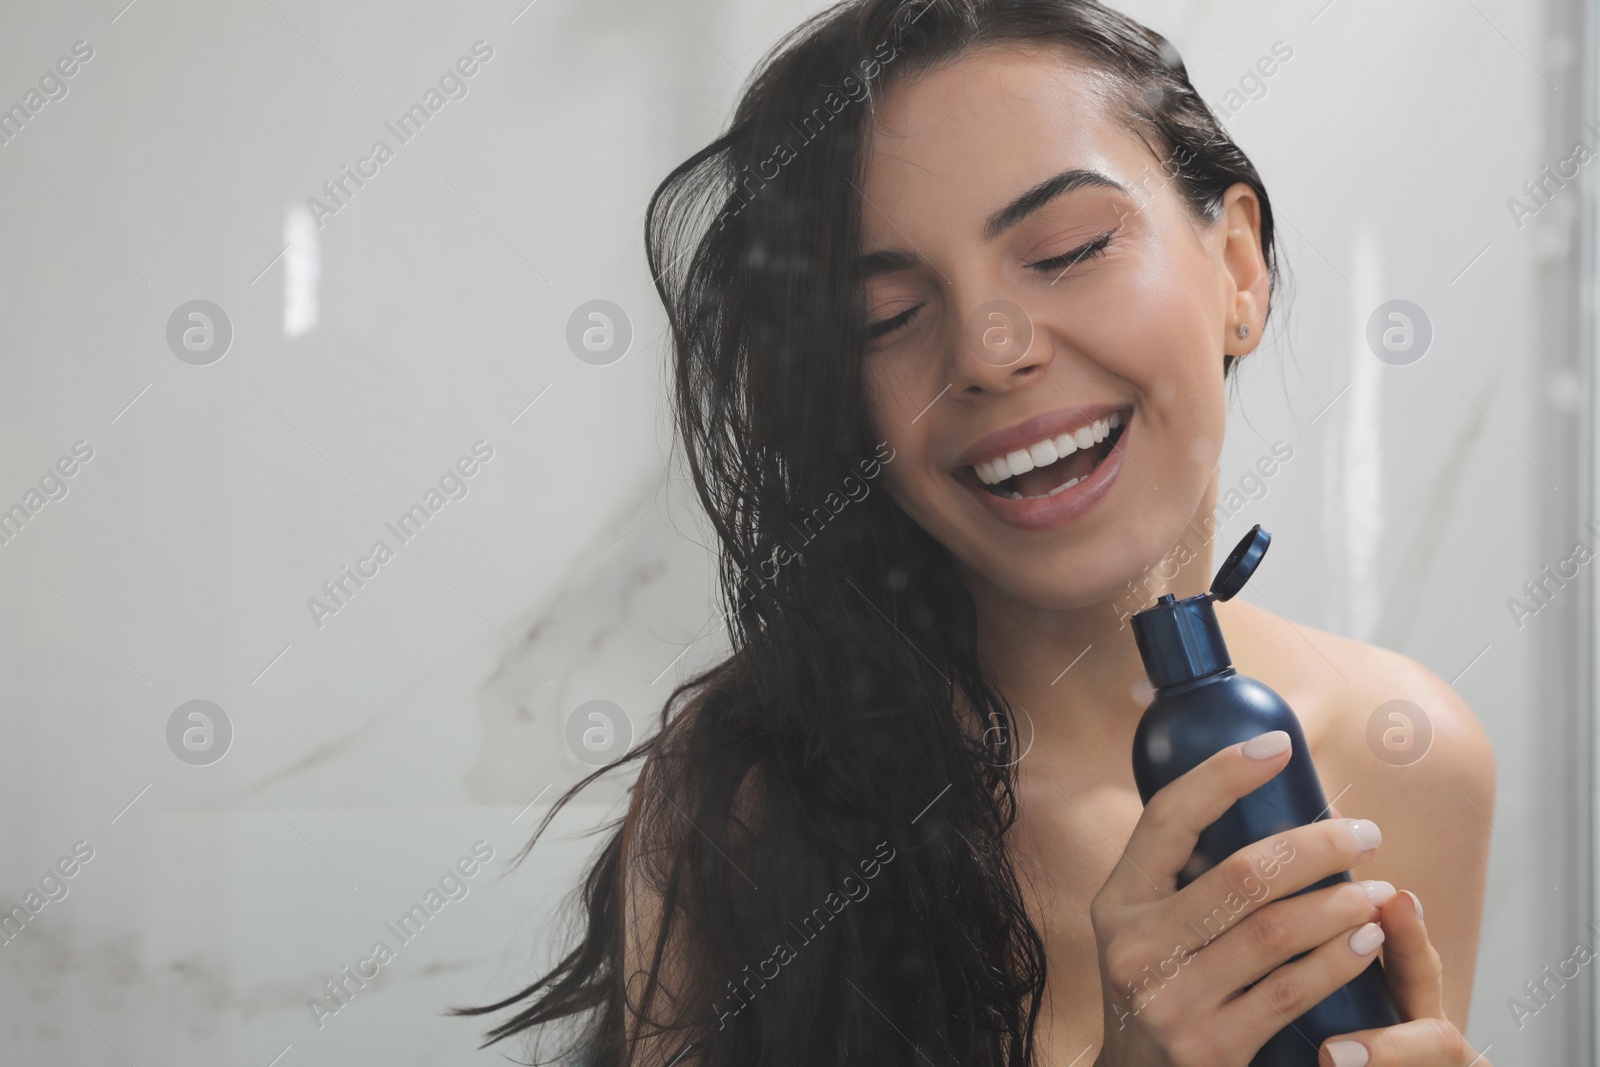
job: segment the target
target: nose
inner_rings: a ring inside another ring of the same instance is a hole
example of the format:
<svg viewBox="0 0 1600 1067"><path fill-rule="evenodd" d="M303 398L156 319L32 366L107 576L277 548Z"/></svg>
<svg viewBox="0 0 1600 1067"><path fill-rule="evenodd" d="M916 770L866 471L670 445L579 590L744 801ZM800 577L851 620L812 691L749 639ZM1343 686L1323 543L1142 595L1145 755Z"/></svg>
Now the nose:
<svg viewBox="0 0 1600 1067"><path fill-rule="evenodd" d="M1025 310L1011 301L1000 299L982 303L966 316L966 324L957 343L952 381L962 395L975 395L985 392L1002 392L1031 383L1041 376L1053 357L1052 345L1046 332L1035 328L1033 321Z"/></svg>

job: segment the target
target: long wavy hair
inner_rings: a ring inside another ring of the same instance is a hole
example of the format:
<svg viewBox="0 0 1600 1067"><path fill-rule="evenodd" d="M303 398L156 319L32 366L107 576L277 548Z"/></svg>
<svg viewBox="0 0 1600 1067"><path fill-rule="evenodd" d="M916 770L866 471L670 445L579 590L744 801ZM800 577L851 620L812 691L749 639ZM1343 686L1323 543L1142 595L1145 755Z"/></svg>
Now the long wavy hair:
<svg viewBox="0 0 1600 1067"><path fill-rule="evenodd" d="M593 1067L649 1062L715 1065L1031 1064L1047 964L1005 845L1016 814L1014 713L979 665L973 604L952 556L874 486L894 450L874 437L860 382L866 315L857 267L862 147L879 99L890 86L983 45L1055 46L1114 77L1123 119L1147 144L1198 221L1215 221L1225 189L1245 181L1260 201L1262 251L1276 287L1272 209L1258 173L1197 94L1175 49L1160 35L1092 0L846 0L804 21L772 49L749 80L726 132L673 170L654 192L645 220L647 259L670 321L676 425L692 480L717 537L719 593L732 654L677 686L661 710L660 730L565 793L517 858L525 857L558 810L602 773L643 759L627 816L613 823L576 899L575 945L530 986L496 1003L455 1010L476 1015L522 1006L488 1032L485 1046L530 1029Z"/></svg>

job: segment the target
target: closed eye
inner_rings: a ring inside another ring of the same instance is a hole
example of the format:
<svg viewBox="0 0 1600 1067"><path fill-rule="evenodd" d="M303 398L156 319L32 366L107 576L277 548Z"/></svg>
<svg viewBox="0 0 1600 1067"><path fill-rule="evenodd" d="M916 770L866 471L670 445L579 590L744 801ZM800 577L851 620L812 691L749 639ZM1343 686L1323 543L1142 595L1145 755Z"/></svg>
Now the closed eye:
<svg viewBox="0 0 1600 1067"><path fill-rule="evenodd" d="M869 341L895 330L909 322L924 305L919 303L909 308L892 318L867 325L867 337Z"/></svg>
<svg viewBox="0 0 1600 1067"><path fill-rule="evenodd" d="M1089 242L1065 254L1029 264L1028 268L1044 272L1064 272L1079 261L1101 254L1108 245L1116 230L1112 229L1099 235Z"/></svg>
<svg viewBox="0 0 1600 1067"><path fill-rule="evenodd" d="M1044 273L1056 273L1052 284L1072 266L1081 261L1099 256L1108 247L1115 232L1115 228L1103 233L1081 246L1061 255L1029 264L1028 268ZM917 304L891 318L867 325L867 338L869 342L894 331L910 322L924 305Z"/></svg>

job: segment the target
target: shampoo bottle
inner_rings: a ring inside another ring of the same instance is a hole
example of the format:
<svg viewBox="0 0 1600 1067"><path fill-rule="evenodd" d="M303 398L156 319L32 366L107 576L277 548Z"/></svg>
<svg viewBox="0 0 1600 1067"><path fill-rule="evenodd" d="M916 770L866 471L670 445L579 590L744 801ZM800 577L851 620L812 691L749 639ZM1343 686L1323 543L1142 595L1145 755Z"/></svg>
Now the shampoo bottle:
<svg viewBox="0 0 1600 1067"><path fill-rule="evenodd" d="M1328 803L1296 714L1274 690L1234 670L1212 604L1233 597L1253 574L1271 540L1258 524L1244 537L1216 574L1209 592L1180 600L1169 594L1130 618L1134 636L1155 695L1136 729L1133 748L1133 773L1143 801L1223 748L1273 730L1287 731L1293 743L1289 764L1273 778L1238 801L1201 833L1191 859L1178 877L1179 890L1235 851L1262 839L1327 817ZM1315 1067L1323 1040L1341 1034L1400 1023L1379 959L1374 955L1372 963L1352 980L1287 1025L1253 1056L1250 1067ZM1350 872L1341 870L1298 891L1309 892L1351 880ZM1274 870L1262 871L1263 897ZM1224 908L1219 914L1232 928L1232 914Z"/></svg>

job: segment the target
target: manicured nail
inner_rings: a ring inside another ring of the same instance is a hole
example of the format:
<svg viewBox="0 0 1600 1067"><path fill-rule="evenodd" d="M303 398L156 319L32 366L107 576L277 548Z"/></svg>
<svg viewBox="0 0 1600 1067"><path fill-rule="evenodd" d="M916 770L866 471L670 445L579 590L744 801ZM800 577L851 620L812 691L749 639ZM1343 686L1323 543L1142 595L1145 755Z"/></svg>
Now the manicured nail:
<svg viewBox="0 0 1600 1067"><path fill-rule="evenodd" d="M1389 882L1382 880L1367 880L1359 883L1371 903L1375 906L1380 906L1396 892L1396 888Z"/></svg>
<svg viewBox="0 0 1600 1067"><path fill-rule="evenodd" d="M1262 760L1278 755L1290 748L1291 739L1289 734L1281 729L1261 734L1243 743L1242 750L1247 757L1258 760Z"/></svg>
<svg viewBox="0 0 1600 1067"><path fill-rule="evenodd" d="M1419 920L1423 919L1423 909L1420 900L1415 894L1408 890L1406 890L1407 895L1410 896L1414 904Z"/></svg>
<svg viewBox="0 0 1600 1067"><path fill-rule="evenodd" d="M1347 819L1345 822L1351 833L1359 849L1363 852L1377 848L1381 844L1382 836L1378 826L1369 820Z"/></svg>
<svg viewBox="0 0 1600 1067"><path fill-rule="evenodd" d="M1366 955L1376 950L1384 942L1384 935L1381 926L1376 923L1367 923L1352 933L1349 939L1349 945L1352 951L1359 955Z"/></svg>
<svg viewBox="0 0 1600 1067"><path fill-rule="evenodd" d="M1326 1046L1335 1067L1364 1067L1369 1061L1369 1055L1365 1047L1359 1042L1343 1040L1331 1042Z"/></svg>

